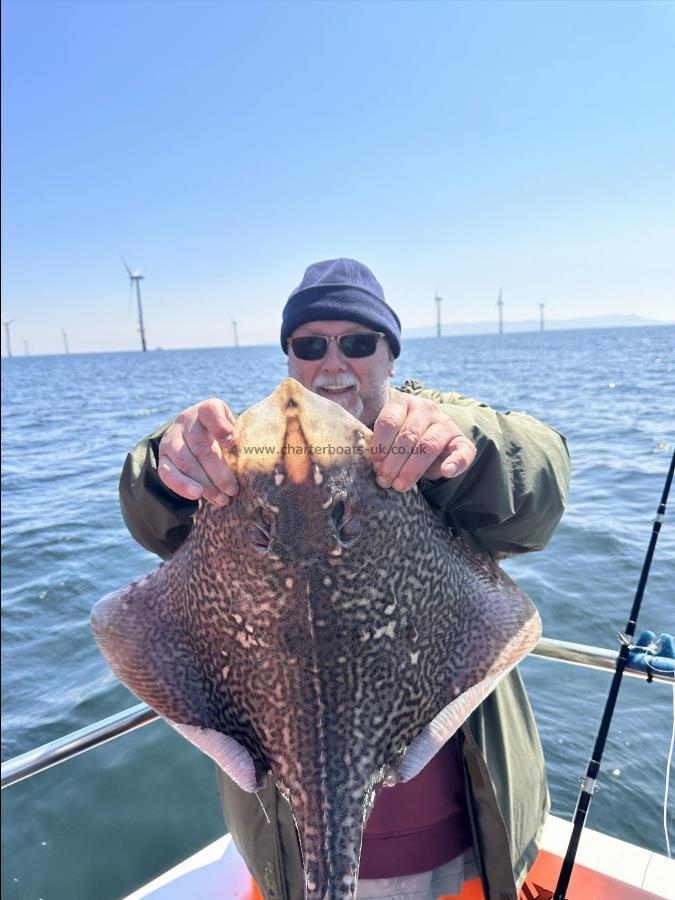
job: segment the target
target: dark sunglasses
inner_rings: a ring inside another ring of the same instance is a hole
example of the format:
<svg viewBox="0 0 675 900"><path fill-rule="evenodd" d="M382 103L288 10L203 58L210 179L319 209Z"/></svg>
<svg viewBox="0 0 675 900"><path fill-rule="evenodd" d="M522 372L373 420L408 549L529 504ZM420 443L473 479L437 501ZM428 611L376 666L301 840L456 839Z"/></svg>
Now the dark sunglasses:
<svg viewBox="0 0 675 900"><path fill-rule="evenodd" d="M292 346L293 352L298 359L306 361L316 361L324 358L328 351L330 341L336 341L339 349L346 358L365 358L374 354L379 340L385 337L385 333L373 332L353 332L337 336L328 336L316 335L295 337L288 340L288 344Z"/></svg>

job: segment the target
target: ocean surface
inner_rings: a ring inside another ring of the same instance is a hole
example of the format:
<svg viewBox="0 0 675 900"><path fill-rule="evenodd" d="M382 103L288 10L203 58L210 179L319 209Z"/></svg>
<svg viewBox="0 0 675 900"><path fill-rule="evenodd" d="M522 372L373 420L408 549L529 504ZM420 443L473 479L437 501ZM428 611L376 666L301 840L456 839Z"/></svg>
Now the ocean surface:
<svg viewBox="0 0 675 900"><path fill-rule="evenodd" d="M238 411L268 394L285 375L285 359L277 347L15 358L2 360L2 431L3 761L137 703L106 667L89 629L89 612L97 599L151 569L157 560L133 541L124 527L117 500L117 481L126 452L139 439L192 402L219 395ZM628 617L675 439L675 326L409 340L397 365L396 384L411 376L439 389L455 389L501 410L523 411L542 418L567 436L575 468L568 510L547 550L508 562L506 567L539 606L546 636L612 648ZM104 900L121 897L224 832L212 763L158 721L3 791L3 900ZM600 788L591 807L589 826L662 853L664 778L673 714L672 689L625 677L604 758ZM522 666L546 751L554 813L570 819L608 690L608 674L530 657ZM661 533L638 624L657 632L675 630L675 496L671 496L669 513ZM675 847L672 817L669 838Z"/></svg>

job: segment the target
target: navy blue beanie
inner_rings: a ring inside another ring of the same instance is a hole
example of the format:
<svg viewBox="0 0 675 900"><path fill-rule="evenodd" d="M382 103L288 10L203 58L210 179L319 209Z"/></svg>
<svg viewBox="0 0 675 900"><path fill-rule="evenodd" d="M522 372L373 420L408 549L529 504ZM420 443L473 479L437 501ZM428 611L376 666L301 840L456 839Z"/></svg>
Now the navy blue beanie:
<svg viewBox="0 0 675 900"><path fill-rule="evenodd" d="M386 304L382 288L372 272L364 264L352 259L340 258L314 263L307 268L302 281L289 297L282 314L281 343L284 353L288 354L288 338L296 328L305 323L324 320L344 320L356 322L385 334L394 357L399 357L400 351L401 326L397 314Z"/></svg>

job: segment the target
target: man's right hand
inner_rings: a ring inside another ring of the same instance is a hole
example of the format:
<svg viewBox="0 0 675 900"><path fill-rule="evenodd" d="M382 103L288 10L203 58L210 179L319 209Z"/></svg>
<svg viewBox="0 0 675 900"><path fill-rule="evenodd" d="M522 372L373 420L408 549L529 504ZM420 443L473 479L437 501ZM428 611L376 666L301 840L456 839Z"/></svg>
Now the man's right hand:
<svg viewBox="0 0 675 900"><path fill-rule="evenodd" d="M217 506L225 506L238 492L238 485L234 474L223 458L222 448L231 448L235 442L235 419L229 408L222 400L212 398L194 405L179 414L165 432L159 446L158 474L162 482L178 495L187 499L196 500L201 497Z"/></svg>

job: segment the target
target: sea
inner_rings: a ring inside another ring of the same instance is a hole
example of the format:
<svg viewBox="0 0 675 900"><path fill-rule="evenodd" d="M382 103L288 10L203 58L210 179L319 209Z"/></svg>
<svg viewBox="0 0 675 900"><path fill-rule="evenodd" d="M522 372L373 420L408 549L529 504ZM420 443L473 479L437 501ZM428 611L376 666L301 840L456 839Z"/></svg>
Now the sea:
<svg viewBox="0 0 675 900"><path fill-rule="evenodd" d="M90 609L98 599L153 568L158 560L134 542L123 524L117 497L118 478L126 453L140 439L190 404L216 395L240 411L268 394L285 376L285 358L276 346L19 357L2 360L2 760L8 759L138 703L114 677L96 648L89 626ZM431 387L461 392L502 411L522 411L540 418L567 436L573 463L573 477L567 512L548 547L504 564L540 609L546 637L616 649L629 615L675 440L675 326L410 339L403 347L394 384L412 376ZM155 722L3 790L2 893L3 900L112 900L123 896L224 833L212 763L162 722ZM665 854L664 798L675 694L669 685L624 677L588 822L590 827ZM610 674L531 657L521 665L544 745L554 813L570 820L607 695ZM675 631L675 499L673 495L651 568L638 625L658 633ZM671 785L667 821L671 846L675 847L675 824L671 814L675 788Z"/></svg>

